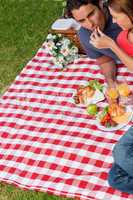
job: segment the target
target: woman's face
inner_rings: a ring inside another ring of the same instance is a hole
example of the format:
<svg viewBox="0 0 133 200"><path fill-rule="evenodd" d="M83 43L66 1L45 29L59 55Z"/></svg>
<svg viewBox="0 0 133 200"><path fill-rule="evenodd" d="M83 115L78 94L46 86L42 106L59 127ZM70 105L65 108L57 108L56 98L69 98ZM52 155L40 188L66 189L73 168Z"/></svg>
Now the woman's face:
<svg viewBox="0 0 133 200"><path fill-rule="evenodd" d="M111 14L113 19L113 23L117 23L123 30L125 30L133 28L133 24L131 20L128 16L128 15L123 12L119 12L119 13L111 8L109 6L110 14Z"/></svg>

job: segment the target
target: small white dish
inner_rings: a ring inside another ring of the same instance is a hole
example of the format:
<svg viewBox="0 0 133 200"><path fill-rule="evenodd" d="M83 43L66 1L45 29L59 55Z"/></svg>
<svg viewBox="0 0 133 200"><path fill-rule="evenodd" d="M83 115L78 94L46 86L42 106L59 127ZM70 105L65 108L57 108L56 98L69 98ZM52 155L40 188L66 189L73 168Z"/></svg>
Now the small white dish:
<svg viewBox="0 0 133 200"><path fill-rule="evenodd" d="M79 23L77 23L74 19L70 18L66 18L68 19L58 19L52 24L51 29L56 30L67 30L71 28L75 28L73 29L78 30L80 27Z"/></svg>

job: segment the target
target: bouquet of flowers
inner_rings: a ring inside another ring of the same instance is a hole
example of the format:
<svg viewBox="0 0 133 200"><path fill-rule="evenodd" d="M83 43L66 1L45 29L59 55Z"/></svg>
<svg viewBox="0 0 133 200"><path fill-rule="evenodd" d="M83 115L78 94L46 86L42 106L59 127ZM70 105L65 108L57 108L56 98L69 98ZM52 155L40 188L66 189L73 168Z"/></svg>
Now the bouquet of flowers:
<svg viewBox="0 0 133 200"><path fill-rule="evenodd" d="M63 68L68 64L74 61L74 59L78 58L78 48L67 38L60 34L55 34L57 33L51 34L52 33L48 34L48 35L46 39L45 46L50 54L54 57L54 64L58 65L59 67Z"/></svg>

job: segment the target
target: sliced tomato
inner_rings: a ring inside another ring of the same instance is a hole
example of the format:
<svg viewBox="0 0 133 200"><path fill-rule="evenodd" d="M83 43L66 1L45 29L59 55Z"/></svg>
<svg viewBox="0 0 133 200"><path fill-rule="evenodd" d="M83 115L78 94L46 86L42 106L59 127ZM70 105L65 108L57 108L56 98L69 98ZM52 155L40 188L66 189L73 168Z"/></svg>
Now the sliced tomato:
<svg viewBox="0 0 133 200"><path fill-rule="evenodd" d="M108 113L101 119L101 123L104 123L110 120L111 119L109 114Z"/></svg>

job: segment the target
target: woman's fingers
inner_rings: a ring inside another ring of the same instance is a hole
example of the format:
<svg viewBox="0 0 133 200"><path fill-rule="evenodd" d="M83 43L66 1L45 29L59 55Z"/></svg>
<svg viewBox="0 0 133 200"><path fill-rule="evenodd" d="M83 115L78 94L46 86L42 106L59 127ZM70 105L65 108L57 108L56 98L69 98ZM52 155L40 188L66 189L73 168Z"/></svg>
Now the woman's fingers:
<svg viewBox="0 0 133 200"><path fill-rule="evenodd" d="M93 31L93 32L90 37L91 40L97 40L99 37L96 31Z"/></svg>
<svg viewBox="0 0 133 200"><path fill-rule="evenodd" d="M104 36L104 34L99 28L98 26L97 31L100 37L101 35L101 37Z"/></svg>
<svg viewBox="0 0 133 200"><path fill-rule="evenodd" d="M93 46L97 46L99 42L99 41L104 34L100 31L99 27L95 29L92 33L90 37L90 42Z"/></svg>
<svg viewBox="0 0 133 200"><path fill-rule="evenodd" d="M90 43L97 48L101 49L102 48L109 48L109 44L111 43L111 39L107 36L97 27L93 32L91 35L90 39Z"/></svg>
<svg viewBox="0 0 133 200"><path fill-rule="evenodd" d="M97 40L99 37L99 36L96 28L93 33L94 36Z"/></svg>
<svg viewBox="0 0 133 200"><path fill-rule="evenodd" d="M91 40L95 39L94 38L93 32L90 37Z"/></svg>

